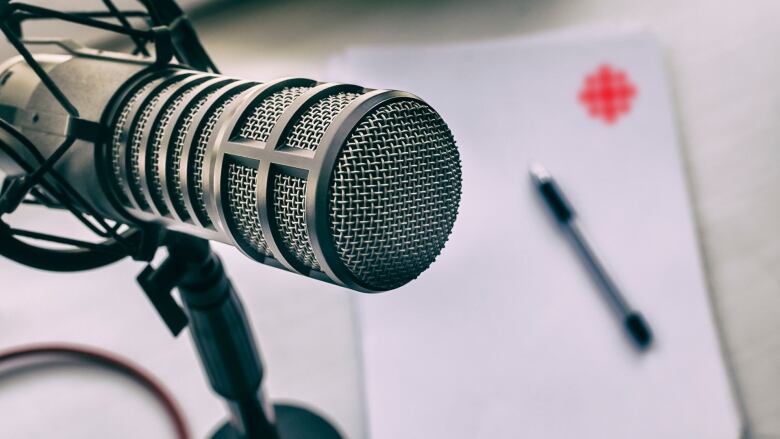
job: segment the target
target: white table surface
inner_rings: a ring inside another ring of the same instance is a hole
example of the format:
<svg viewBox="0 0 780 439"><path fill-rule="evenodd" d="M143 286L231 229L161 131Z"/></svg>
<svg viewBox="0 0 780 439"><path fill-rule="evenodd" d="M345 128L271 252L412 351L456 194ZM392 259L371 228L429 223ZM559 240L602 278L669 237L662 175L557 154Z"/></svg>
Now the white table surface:
<svg viewBox="0 0 780 439"><path fill-rule="evenodd" d="M770 0L734 1L624 1L614 0L530 1L405 1L391 3L294 1L256 2L199 20L201 38L225 73L262 80L289 75L316 75L328 58L351 44L469 41L546 31L562 27L641 23L655 33L666 49L672 85L675 91L686 162L713 298L721 325L728 362L732 365L753 438L780 437L780 145L780 89L774 82L780 75L780 2ZM2 260L0 266L4 304L0 309L0 348L31 341L64 340L91 343L126 355L158 375L177 395L198 438L202 437L222 417L223 408L207 389L186 336L173 341L131 280L141 267L128 261L90 274L66 275L42 274ZM359 364L355 344L349 292L253 264L231 249L220 249L247 305L269 368L268 387L272 396L305 401L328 412L352 439L365 437ZM0 436L94 437L113 430L113 437L136 437L167 429L147 397L129 385L94 374L66 370L67 374L0 383ZM29 213L24 222L45 225L54 221L50 216Z"/></svg>

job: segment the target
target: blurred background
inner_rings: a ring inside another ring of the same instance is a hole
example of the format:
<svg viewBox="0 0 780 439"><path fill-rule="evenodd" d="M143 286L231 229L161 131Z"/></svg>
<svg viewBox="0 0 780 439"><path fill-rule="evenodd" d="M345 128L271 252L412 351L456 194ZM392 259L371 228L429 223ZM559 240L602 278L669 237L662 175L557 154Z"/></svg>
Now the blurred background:
<svg viewBox="0 0 780 439"><path fill-rule="evenodd" d="M681 1L568 0L475 1L231 1L183 0L211 57L226 75L262 80L285 76L320 77L329 58L356 44L425 44L435 42L468 42L523 35L569 27L640 24L655 34L664 48L677 111L686 171L711 293L725 353L750 431L758 438L780 437L780 132L780 29L777 25L780 3L773 0ZM171 388L184 409L196 437L204 437L222 418L224 410L206 386L188 337L172 338L133 281L141 266L128 260L91 273L61 275L34 271L0 259L0 288L4 301L0 309L0 349L25 343L53 340L87 343L120 353L149 369ZM269 370L266 382L271 397L304 402L325 411L351 439L367 436L358 345L350 292L334 286L318 284L252 262L230 247L218 248L245 302ZM27 373L15 380L0 380L0 437L96 437L112 431L112 437L162 437L169 427L147 395L113 376L65 368L58 374ZM32 26L28 34L72 36L91 45L117 49L127 43L67 26ZM18 221L43 228L58 220L28 208ZM96 0L38 2L51 7L100 7ZM14 54L7 44L1 44L0 60Z"/></svg>

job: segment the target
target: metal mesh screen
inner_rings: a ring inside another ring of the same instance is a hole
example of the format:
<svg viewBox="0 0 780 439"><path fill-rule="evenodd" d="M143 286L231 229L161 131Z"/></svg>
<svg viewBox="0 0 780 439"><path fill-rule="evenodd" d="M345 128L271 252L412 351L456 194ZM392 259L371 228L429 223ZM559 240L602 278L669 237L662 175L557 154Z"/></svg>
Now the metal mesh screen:
<svg viewBox="0 0 780 439"><path fill-rule="evenodd" d="M190 216L186 208L185 196L182 183L179 177L179 171L182 159L186 137L198 112L206 103L219 89L215 89L191 101L187 110L183 112L183 116L175 125L172 144L168 152L168 156L166 162L166 171L168 188L176 212L182 220L188 221ZM217 84L219 88L233 81L227 81Z"/></svg>
<svg viewBox="0 0 780 439"><path fill-rule="evenodd" d="M228 213L227 217L232 229L238 232L238 238L260 253L268 256L272 255L263 236L259 219L257 208L256 181L257 170L231 161L227 163L226 185Z"/></svg>
<svg viewBox="0 0 780 439"><path fill-rule="evenodd" d="M288 87L272 94L264 99L260 103L246 119L239 124L241 137L265 142L280 116L293 102L298 97L310 89L310 87Z"/></svg>
<svg viewBox="0 0 780 439"><path fill-rule="evenodd" d="M212 225L212 221L208 214L206 206L203 187L204 181L203 176L205 161L205 156L209 142L215 126L224 111L239 95L243 91L253 84L249 84L230 91L226 95L222 96L208 112L204 122L199 126L198 131L193 141L188 175L191 180L190 195L196 215L201 223L208 228Z"/></svg>
<svg viewBox="0 0 780 439"><path fill-rule="evenodd" d="M360 95L359 93L344 92L340 92L328 96L318 101L306 110L297 121L287 136L283 144L288 147L310 150L315 150L325 131L339 112Z"/></svg>
<svg viewBox="0 0 780 439"><path fill-rule="evenodd" d="M154 124L152 138L147 153L147 178L152 196L152 200L162 215L168 215L169 212L164 200L162 181L162 177L158 168L162 157L167 149L167 145L162 144L163 137L174 121L172 119L173 115L181 106L189 95L193 92L193 88L208 78L202 78L190 82L178 90L174 98L165 105Z"/></svg>
<svg viewBox="0 0 780 439"><path fill-rule="evenodd" d="M410 99L388 103L370 113L354 130L343 147L334 169L329 194L330 227L335 248L342 262L362 284L375 289L393 289L415 278L435 260L448 238L456 218L461 192L461 175L460 158L451 133L439 115L425 104Z"/></svg>
<svg viewBox="0 0 780 439"><path fill-rule="evenodd" d="M143 194L141 179L142 173L140 160L143 135L147 125L149 124L151 115L158 105L162 96L171 91L178 86L178 82L184 79L184 77L173 79L171 83L161 89L156 91L142 108L131 129L129 147L129 165L128 169L130 189L140 208L148 211L150 208L149 202Z"/></svg>
<svg viewBox="0 0 780 439"><path fill-rule="evenodd" d="M295 257L300 263L310 268L321 270L312 249L306 225L306 205L305 200L307 183L304 179L276 172L273 179L273 211L282 243L291 255Z"/></svg>
<svg viewBox="0 0 780 439"><path fill-rule="evenodd" d="M124 145L123 138L123 133L130 118L130 112L132 108L141 97L152 87L152 83L147 83L134 94L130 98L125 104L114 123L114 129L112 137L111 150L111 159L114 188L116 193L119 198L121 203L130 208L130 204L124 191L124 180L122 176L121 157L122 146Z"/></svg>

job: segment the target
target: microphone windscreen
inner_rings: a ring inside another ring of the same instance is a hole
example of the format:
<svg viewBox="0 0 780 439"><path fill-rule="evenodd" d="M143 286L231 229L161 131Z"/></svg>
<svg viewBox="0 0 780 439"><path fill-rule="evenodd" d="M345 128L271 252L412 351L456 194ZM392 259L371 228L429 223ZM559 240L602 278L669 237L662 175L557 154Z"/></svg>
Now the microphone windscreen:
<svg viewBox="0 0 780 439"><path fill-rule="evenodd" d="M376 108L358 124L347 139L336 162L329 191L330 231L339 257L355 277L372 288L383 290L395 288L415 278L428 268L441 251L451 232L458 210L461 188L461 169L459 155L451 132L439 115L429 106L418 101L400 100Z"/></svg>

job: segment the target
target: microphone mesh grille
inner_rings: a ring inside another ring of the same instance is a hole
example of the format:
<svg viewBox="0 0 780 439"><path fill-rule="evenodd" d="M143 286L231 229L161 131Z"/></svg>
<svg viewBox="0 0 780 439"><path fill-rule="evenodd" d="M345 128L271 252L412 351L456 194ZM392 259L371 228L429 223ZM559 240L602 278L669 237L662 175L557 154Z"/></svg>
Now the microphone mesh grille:
<svg viewBox="0 0 780 439"><path fill-rule="evenodd" d="M311 269L322 270L312 248L307 228L306 213L306 180L301 178L276 172L271 183L272 191L273 214L276 222L281 240L280 244L301 264ZM338 92L321 98L304 111L294 123L282 145L293 148L308 150L316 149L325 131L342 109L361 94L348 92Z"/></svg>
<svg viewBox="0 0 780 439"><path fill-rule="evenodd" d="M169 211L165 204L163 191L162 180L158 168L164 149L163 138L170 125L173 121L172 116L185 100L193 91L193 87L207 78L203 78L197 81L193 81L182 88L172 101L168 102L155 123L153 130L153 137L148 152L147 177L152 195L153 202L162 215L168 215Z"/></svg>
<svg viewBox="0 0 780 439"><path fill-rule="evenodd" d="M227 170L227 195L229 215L227 220L232 223L233 229L238 231L240 238L261 254L272 255L268 248L262 232L257 209L256 180L257 169L231 162L229 162Z"/></svg>
<svg viewBox="0 0 780 439"><path fill-rule="evenodd" d="M174 207L180 218L184 221L190 220L190 216L186 208L185 195L179 175L179 171L181 164L187 134L198 112L213 95L217 93L218 89L203 95L190 104L191 106L186 112L185 116L178 122L175 128L173 145L168 154L169 156L166 165L166 169L168 185Z"/></svg>
<svg viewBox="0 0 780 439"><path fill-rule="evenodd" d="M273 195L274 215L283 244L299 262L308 267L320 271L320 266L317 261L310 243L309 236L306 225L306 210L305 197L307 184L305 179L278 173L273 178Z"/></svg>
<svg viewBox="0 0 780 439"><path fill-rule="evenodd" d="M315 150L325 131L332 121L341 110L361 94L356 93L344 92L338 92L318 101L304 112L300 118L293 127L287 137L284 145L288 147L310 150Z"/></svg>
<svg viewBox="0 0 780 439"><path fill-rule="evenodd" d="M132 95L129 100L125 103L114 124L114 128L111 147L111 162L112 166L113 180L115 187L115 192L119 198L121 203L126 206L130 205L129 201L124 190L124 180L122 176L123 170L121 164L121 149L124 144L123 137L130 115L131 110L137 101L152 87L152 83L147 83Z"/></svg>
<svg viewBox="0 0 780 439"><path fill-rule="evenodd" d="M210 227L212 223L207 211L203 183L203 173L205 162L206 153L209 141L215 127L224 110L251 84L232 90L221 98L216 105L209 110L210 112L205 121L199 128L199 130L193 142L193 149L191 150L190 171L188 174L192 179L191 193L194 209L197 216L201 223L206 227Z"/></svg>
<svg viewBox="0 0 780 439"><path fill-rule="evenodd" d="M177 82L185 78L180 76L171 83L160 90L157 90L144 106L131 129L132 129L129 153L129 157L130 165L128 169L130 182L130 189L140 208L148 211L150 208L149 202L143 194L141 179L141 165L140 161L142 141L145 130L153 111L157 106L162 96L171 91L178 86Z"/></svg>
<svg viewBox="0 0 780 439"><path fill-rule="evenodd" d="M427 105L413 100L400 100L383 105L365 117L348 138L337 160L330 186L329 199L330 221L333 243L342 262L358 280L368 287L383 290L395 288L415 278L435 260L448 238L456 218L461 192L461 176L460 159L452 134L440 116Z"/></svg>
<svg viewBox="0 0 780 439"><path fill-rule="evenodd" d="M293 102L298 97L310 89L310 87L287 87L268 96L255 108L253 112L241 125L240 136L247 139L251 139L265 142L280 116Z"/></svg>

